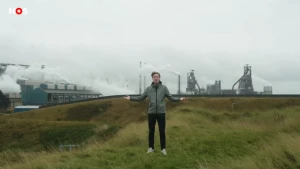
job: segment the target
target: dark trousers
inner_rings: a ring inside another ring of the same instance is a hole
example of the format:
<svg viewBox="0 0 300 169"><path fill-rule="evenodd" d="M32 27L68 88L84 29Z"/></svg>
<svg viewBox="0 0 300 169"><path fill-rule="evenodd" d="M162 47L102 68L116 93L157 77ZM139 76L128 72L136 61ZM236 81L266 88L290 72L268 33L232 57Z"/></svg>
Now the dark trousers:
<svg viewBox="0 0 300 169"><path fill-rule="evenodd" d="M149 149L150 147L154 149L154 137L156 121L158 122L160 136L160 140L161 150L166 148L166 139L165 130L166 124L165 113L160 113L162 114L148 114L148 118L149 136Z"/></svg>

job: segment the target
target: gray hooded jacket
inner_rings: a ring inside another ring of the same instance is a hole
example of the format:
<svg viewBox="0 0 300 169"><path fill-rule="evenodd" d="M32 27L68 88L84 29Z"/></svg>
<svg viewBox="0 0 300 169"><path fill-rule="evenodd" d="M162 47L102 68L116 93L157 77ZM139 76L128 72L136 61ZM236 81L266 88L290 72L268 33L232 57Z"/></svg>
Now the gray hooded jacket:
<svg viewBox="0 0 300 169"><path fill-rule="evenodd" d="M151 86L147 87L144 93L143 93L139 96L131 96L130 99L132 101L141 101L147 98L148 97L150 101L149 104L148 114L153 114L166 113L165 98L166 96L170 101L174 102L178 102L180 101L179 98L175 97L173 97L170 93L168 89L165 85L163 85L161 81L157 84L157 85L152 82Z"/></svg>

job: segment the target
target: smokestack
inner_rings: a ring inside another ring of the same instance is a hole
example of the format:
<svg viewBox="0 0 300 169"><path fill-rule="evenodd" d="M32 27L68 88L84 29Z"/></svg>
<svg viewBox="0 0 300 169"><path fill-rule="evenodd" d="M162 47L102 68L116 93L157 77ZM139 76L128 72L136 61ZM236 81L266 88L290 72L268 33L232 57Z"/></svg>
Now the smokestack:
<svg viewBox="0 0 300 169"><path fill-rule="evenodd" d="M222 94L221 84L221 80L219 80L219 91L220 89L219 94Z"/></svg>
<svg viewBox="0 0 300 169"><path fill-rule="evenodd" d="M140 72L139 81L139 93L140 95L142 90L141 87L141 80L142 76L141 78L141 72ZM141 66L142 62L140 62L140 71L141 71Z"/></svg>
<svg viewBox="0 0 300 169"><path fill-rule="evenodd" d="M44 80L44 74L42 72L41 79ZM45 65L41 65L41 69L44 69L45 67Z"/></svg>
<svg viewBox="0 0 300 169"><path fill-rule="evenodd" d="M181 94L180 87L180 75L178 75L178 94L180 95Z"/></svg>
<svg viewBox="0 0 300 169"><path fill-rule="evenodd" d="M144 73L144 91L146 91L146 75ZM145 63L144 63L145 65L147 64Z"/></svg>
<svg viewBox="0 0 300 169"><path fill-rule="evenodd" d="M146 76L144 76L144 91L146 91Z"/></svg>

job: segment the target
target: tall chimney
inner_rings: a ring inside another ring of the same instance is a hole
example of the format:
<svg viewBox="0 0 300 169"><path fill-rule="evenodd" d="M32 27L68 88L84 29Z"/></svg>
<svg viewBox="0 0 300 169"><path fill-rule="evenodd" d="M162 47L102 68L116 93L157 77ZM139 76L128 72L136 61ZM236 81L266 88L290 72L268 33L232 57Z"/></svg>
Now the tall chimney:
<svg viewBox="0 0 300 169"><path fill-rule="evenodd" d="M144 91L146 91L146 75L144 73ZM147 64L145 63L144 63L145 65Z"/></svg>
<svg viewBox="0 0 300 169"><path fill-rule="evenodd" d="M146 91L146 76L144 76L144 91Z"/></svg>
<svg viewBox="0 0 300 169"><path fill-rule="evenodd" d="M141 66L142 62L140 62L140 69L139 82L139 94L143 93L142 92L141 85L141 77L142 79L141 74Z"/></svg>
<svg viewBox="0 0 300 169"><path fill-rule="evenodd" d="M219 80L219 91L220 89L219 94L222 94L221 84L221 80Z"/></svg>
<svg viewBox="0 0 300 169"><path fill-rule="evenodd" d="M187 87L189 90L189 73L187 73Z"/></svg>
<svg viewBox="0 0 300 169"><path fill-rule="evenodd" d="M178 75L178 94L180 95L181 94L180 87L180 75Z"/></svg>
<svg viewBox="0 0 300 169"><path fill-rule="evenodd" d="M41 79L44 80L44 75L42 71ZM44 69L45 67L45 65L41 65L41 69Z"/></svg>

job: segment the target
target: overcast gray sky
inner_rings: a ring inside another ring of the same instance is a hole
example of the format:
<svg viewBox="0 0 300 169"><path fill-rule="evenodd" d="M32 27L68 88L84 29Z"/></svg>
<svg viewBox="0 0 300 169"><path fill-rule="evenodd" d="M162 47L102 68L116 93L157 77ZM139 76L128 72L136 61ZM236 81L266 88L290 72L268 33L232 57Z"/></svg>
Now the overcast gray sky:
<svg viewBox="0 0 300 169"><path fill-rule="evenodd" d="M229 89L236 80L242 75L244 64L251 64L253 71L253 83L256 91L262 91L264 85L273 85L273 93L294 93L300 94L300 32L300 0L294 0L154 0L149 1L139 0L87 0L83 1L61 0L0 0L0 62L27 64L38 63L51 67L61 75L77 83L84 80L104 90L112 89L101 83L94 83L97 78L102 82L108 78L112 83L119 79L128 79L130 91L138 92L139 61L144 62L155 67L160 67L168 64L181 74L182 84L181 91L186 89L186 74L193 68L201 87L205 87L208 83L212 83L216 80L222 80L222 87ZM162 72L162 82L168 85L173 94L177 91L177 77L166 70ZM7 9L16 7L28 8L28 14L19 16L9 14ZM150 68L142 72L147 75L147 82L150 83Z"/></svg>

